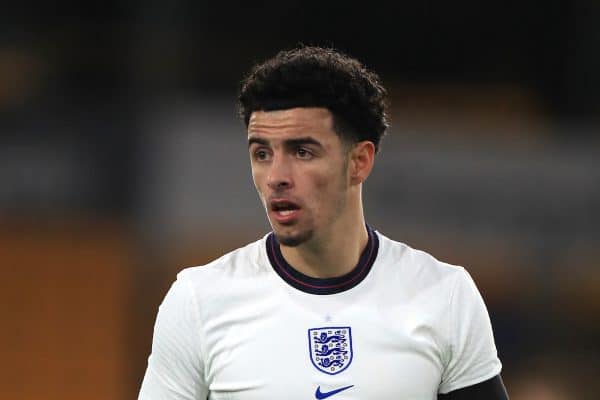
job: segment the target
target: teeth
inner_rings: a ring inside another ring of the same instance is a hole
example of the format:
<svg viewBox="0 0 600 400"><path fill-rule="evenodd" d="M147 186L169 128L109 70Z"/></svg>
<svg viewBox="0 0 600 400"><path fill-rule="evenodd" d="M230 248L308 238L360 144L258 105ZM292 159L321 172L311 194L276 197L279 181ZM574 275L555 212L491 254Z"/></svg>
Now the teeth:
<svg viewBox="0 0 600 400"><path fill-rule="evenodd" d="M277 212L280 213L278 214L285 216L290 214L294 211L292 210L282 210Z"/></svg>

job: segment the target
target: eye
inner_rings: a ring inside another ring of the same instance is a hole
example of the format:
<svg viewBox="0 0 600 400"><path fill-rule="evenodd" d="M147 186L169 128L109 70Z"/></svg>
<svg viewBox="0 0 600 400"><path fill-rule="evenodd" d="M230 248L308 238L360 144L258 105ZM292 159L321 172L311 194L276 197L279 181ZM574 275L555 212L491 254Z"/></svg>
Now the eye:
<svg viewBox="0 0 600 400"><path fill-rule="evenodd" d="M308 150L304 148L299 148L296 150L296 154L299 159L302 159L307 160L312 158L313 156L313 154Z"/></svg>
<svg viewBox="0 0 600 400"><path fill-rule="evenodd" d="M254 159L258 161L266 161L270 158L270 154L267 150L263 148L259 148L253 152Z"/></svg>

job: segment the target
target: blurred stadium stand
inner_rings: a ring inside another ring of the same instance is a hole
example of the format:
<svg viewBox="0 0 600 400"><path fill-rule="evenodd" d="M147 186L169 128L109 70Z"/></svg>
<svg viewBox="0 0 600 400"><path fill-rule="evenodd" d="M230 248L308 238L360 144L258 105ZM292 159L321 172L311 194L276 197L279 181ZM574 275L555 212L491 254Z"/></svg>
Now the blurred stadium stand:
<svg viewBox="0 0 600 400"><path fill-rule="evenodd" d="M0 16L0 246L3 363L0 399L123 399L135 397L145 368L157 306L180 268L202 264L269 231L251 181L243 126L236 117L235 93L242 74L255 62L298 43L333 45L361 59L380 73L391 94L392 126L364 192L367 221L387 235L432 253L442 260L468 267L481 289L491 312L507 385L513 400L597 399L600 350L600 134L600 6L593 0L531 2L432 2L369 3L369 7L351 7L340 1L269 2L240 4L180 1L109 1L96 5L66 1L55 3L28 0L7 5Z"/></svg>

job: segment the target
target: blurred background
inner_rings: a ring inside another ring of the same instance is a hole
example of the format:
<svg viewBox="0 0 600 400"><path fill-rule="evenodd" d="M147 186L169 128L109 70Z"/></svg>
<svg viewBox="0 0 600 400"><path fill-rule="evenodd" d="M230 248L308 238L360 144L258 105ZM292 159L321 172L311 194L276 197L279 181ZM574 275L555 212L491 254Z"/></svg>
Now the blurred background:
<svg viewBox="0 0 600 400"><path fill-rule="evenodd" d="M384 234L469 269L484 296L492 318L505 381L513 400L597 399L600 352L600 3L594 0L502 1L432 1L350 3L341 1L214 2L171 0L81 2L25 0L4 5L0 17L0 301L2 308L0 394L1 399L135 399L145 370L157 308L180 268L205 263L268 232L269 228L251 182L244 127L236 115L236 93L240 80L253 64L299 43L338 47L379 72L390 94L392 125L365 190L366 221Z"/></svg>

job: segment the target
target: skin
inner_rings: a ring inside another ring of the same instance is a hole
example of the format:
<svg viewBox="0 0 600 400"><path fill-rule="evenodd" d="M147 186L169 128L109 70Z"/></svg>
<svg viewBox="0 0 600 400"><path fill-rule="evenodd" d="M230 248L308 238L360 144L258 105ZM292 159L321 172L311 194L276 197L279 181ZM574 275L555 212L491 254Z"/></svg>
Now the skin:
<svg viewBox="0 0 600 400"><path fill-rule="evenodd" d="M281 246L282 254L295 269L311 277L324 278L341 276L353 269L368 241L368 235L365 227L362 203L362 184L370 174L373 166L375 149L370 140L346 145L334 131L333 117L330 111L324 108L293 108L285 110L252 112L248 127L248 140L253 180L272 228ZM277 209L278 205L288 207L293 204L292 210L285 212Z"/></svg>

